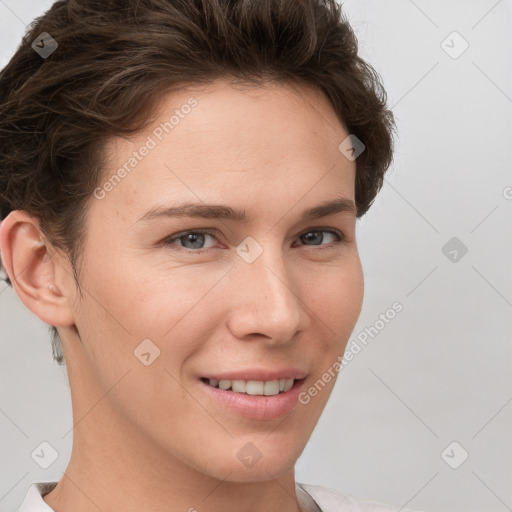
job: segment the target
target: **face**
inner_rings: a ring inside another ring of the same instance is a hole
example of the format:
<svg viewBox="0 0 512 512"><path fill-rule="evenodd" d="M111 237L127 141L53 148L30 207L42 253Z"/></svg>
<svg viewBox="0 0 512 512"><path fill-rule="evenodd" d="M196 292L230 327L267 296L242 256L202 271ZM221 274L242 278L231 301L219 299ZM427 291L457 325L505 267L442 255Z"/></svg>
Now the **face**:
<svg viewBox="0 0 512 512"><path fill-rule="evenodd" d="M200 89L191 89L165 96L148 128L129 139L116 138L107 143L108 167L88 210L86 243L79 272L84 298L73 303L73 315L82 342L66 339L65 350L75 400L83 402L84 415L97 396L103 397L103 427L130 425L123 434L180 464L208 476L235 481L259 481L291 471L312 432L332 390L335 379L325 380L306 404L298 400L299 394L311 388L340 357L358 318L363 300L363 277L356 242L356 216L345 207L316 218L303 213L327 202L354 201L355 163L344 157L337 147L348 135L325 98L315 90L275 84L256 89L234 88L222 81ZM197 205L194 217L192 209L169 210L185 204ZM234 386L237 391L211 387L222 380L221 387ZM224 206L214 211L205 205Z"/></svg>

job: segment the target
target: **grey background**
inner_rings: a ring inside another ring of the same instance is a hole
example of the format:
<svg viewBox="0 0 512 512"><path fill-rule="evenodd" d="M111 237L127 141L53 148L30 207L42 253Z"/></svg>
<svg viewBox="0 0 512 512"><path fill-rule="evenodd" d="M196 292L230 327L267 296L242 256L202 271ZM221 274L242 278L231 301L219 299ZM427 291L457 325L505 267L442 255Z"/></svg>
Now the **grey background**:
<svg viewBox="0 0 512 512"><path fill-rule="evenodd" d="M320 422L296 467L297 481L333 487L366 498L424 511L512 511L512 452L511 319L512 297L512 187L512 122L512 2L508 0L349 0L343 3L360 41L360 52L381 72L398 123L399 138L394 165L374 206L358 225L359 247L365 275L365 298L362 312L350 341L377 321L396 300L404 307L345 367ZM72 440L70 398L65 371L52 362L47 327L25 308L15 294L2 283L0 287L0 440L0 510L15 512L32 481L59 479L67 463ZM0 0L0 64L2 68L17 46L26 24L52 4L48 1ZM44 440L55 446L60 456L47 471L38 467L29 455ZM453 236L469 250L454 263L441 250ZM452 58L441 45L454 55L463 45L451 32L457 31L470 45L458 58ZM470 456L458 469L450 468L461 460L462 449ZM444 459L441 454L452 441L459 443Z"/></svg>

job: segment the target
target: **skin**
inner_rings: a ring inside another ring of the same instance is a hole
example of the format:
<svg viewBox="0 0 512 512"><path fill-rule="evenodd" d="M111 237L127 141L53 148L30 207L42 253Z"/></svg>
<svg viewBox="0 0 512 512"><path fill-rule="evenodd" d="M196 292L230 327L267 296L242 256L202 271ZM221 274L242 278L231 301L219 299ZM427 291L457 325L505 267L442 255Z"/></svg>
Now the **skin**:
<svg viewBox="0 0 512 512"><path fill-rule="evenodd" d="M92 198L87 217L87 237L79 271L84 297L78 295L67 258L48 243L41 245L37 220L20 210L11 213L0 227L0 241L4 266L21 301L43 321L58 327L64 346L73 403L73 447L70 462L57 487L43 498L56 512L115 511L185 511L193 507L200 511L297 512L294 465L306 445L334 386L334 378L306 405L298 404L288 416L269 421L244 418L209 399L197 379L203 374L246 368L300 367L307 372L305 390L321 377L343 352L361 311L364 283L356 241L356 216L346 212L314 220L300 221L303 210L341 196L354 201L355 163L342 156L337 146L349 135L327 100L317 89L273 83L257 89L234 88L224 80L164 96L148 128L131 138L112 138L106 147L109 163L106 180L146 141L153 129L193 96L199 104L102 200ZM173 205L183 201L200 201L244 209L250 221L245 224L225 219L161 218L142 223L136 221L155 204ZM146 367L134 355L135 348L147 337L160 349L160 356ZM237 254L236 248L249 235L264 249L250 265ZM183 238L167 246L164 239L181 232L210 228L217 232L194 244ZM251 468L241 463L236 453L250 441L263 455ZM301 235L316 232L319 246ZM340 230L345 236L341 242L327 230Z"/></svg>

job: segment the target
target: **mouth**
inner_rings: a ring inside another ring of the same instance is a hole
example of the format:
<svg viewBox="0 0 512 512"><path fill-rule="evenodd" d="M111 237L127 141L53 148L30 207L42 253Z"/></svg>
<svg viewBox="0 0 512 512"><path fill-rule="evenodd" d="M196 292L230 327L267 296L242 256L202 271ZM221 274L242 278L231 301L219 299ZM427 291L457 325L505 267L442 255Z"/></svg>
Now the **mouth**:
<svg viewBox="0 0 512 512"><path fill-rule="evenodd" d="M199 380L211 387L226 391L230 391L241 394L256 396L274 396L288 392L298 381L302 381L305 379L279 379L267 381L249 380L235 380L213 379L204 377Z"/></svg>
<svg viewBox="0 0 512 512"><path fill-rule="evenodd" d="M299 401L299 395L305 384L306 377L303 372L280 372L280 376L286 376L290 378L277 379L275 375L270 376L264 375L260 378L270 378L274 380L242 380L240 373L236 375L223 375L223 377L238 377L234 379L223 379L208 377L199 378L198 382L205 396L226 411L253 420L275 420L289 414L296 409ZM302 378L291 378L294 375ZM257 374L252 377L257 379Z"/></svg>

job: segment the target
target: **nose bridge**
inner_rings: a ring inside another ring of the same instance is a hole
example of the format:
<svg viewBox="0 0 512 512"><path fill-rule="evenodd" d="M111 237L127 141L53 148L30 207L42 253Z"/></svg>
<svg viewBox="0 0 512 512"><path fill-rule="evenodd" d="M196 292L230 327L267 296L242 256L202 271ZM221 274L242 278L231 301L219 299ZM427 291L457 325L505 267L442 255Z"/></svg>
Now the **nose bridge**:
<svg viewBox="0 0 512 512"><path fill-rule="evenodd" d="M301 303L296 294L295 286L290 278L284 255L279 244L272 243L269 238L266 243L259 243L263 250L255 260L250 263L243 261L238 262L237 279L242 279L238 287L244 290L235 308L243 308L237 312L242 315L245 321L235 323L239 328L243 325L244 332L235 333L239 336L255 333L264 334L278 341L285 341L291 338L300 327L301 313Z"/></svg>

